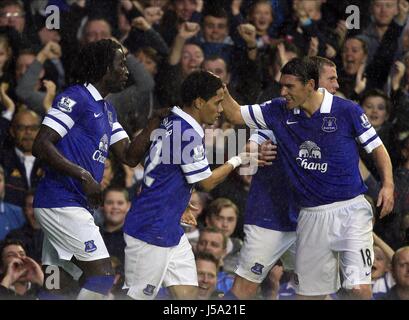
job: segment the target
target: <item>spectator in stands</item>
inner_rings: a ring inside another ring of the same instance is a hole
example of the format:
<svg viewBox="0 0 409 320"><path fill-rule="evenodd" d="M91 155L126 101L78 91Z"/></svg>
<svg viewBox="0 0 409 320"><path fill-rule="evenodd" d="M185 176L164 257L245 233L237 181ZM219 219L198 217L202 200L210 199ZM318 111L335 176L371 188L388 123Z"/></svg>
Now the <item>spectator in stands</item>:
<svg viewBox="0 0 409 320"><path fill-rule="evenodd" d="M6 240L0 247L0 269L1 273L0 292L1 299L36 299L38 293L44 281L44 275L39 264L35 262L32 258L28 257L24 248L24 244L17 240Z"/></svg>
<svg viewBox="0 0 409 320"><path fill-rule="evenodd" d="M196 264L198 279L198 284L199 288L198 293L198 300L210 300L220 298L223 293L216 291L218 265L218 261L212 254L204 252L200 252L195 256Z"/></svg>
<svg viewBox="0 0 409 320"><path fill-rule="evenodd" d="M398 145L395 136L393 125L392 123L388 121L391 110L391 102L388 96L383 91L376 89L364 91L360 100L360 104L363 108L366 115L387 149L394 167L398 165L399 156L397 147ZM380 180L373 160L361 149L360 157L377 180Z"/></svg>
<svg viewBox="0 0 409 320"><path fill-rule="evenodd" d="M114 256L118 258L123 268L124 264L124 255L125 243L123 237L123 226L125 219L130 207L129 197L127 192L124 188L112 187L108 187L104 192L103 208L104 222L101 232L103 238L106 246L111 257Z"/></svg>
<svg viewBox="0 0 409 320"><path fill-rule="evenodd" d="M24 214L26 219L25 224L21 228L13 230L7 235L6 239L15 239L20 241L25 244L26 251L27 255L33 258L36 262L41 263L42 253L43 237L43 233L34 215L33 204L34 190L29 190L25 196L25 205L23 209Z"/></svg>
<svg viewBox="0 0 409 320"><path fill-rule="evenodd" d="M5 201L9 202L18 206L24 207L24 202L25 192L32 188L36 188L38 181L44 174L40 161L32 155L32 146L35 138L40 128L41 119L34 111L28 110L22 110L16 114L12 122L10 132L13 139L14 145L0 154L0 162L3 166L7 183L6 190Z"/></svg>
<svg viewBox="0 0 409 320"><path fill-rule="evenodd" d="M215 227L221 230L227 239L226 250L223 260L223 270L227 272L234 273L238 260L241 247L243 243L241 239L233 237L232 236L236 228L239 214L237 206L230 200L225 198L219 198L212 201L207 209L206 216L206 225L209 226Z"/></svg>
<svg viewBox="0 0 409 320"><path fill-rule="evenodd" d="M360 94L365 90L367 81L364 75L368 54L368 49L365 41L357 37L351 37L346 39L342 48L341 53L342 66L338 66L338 70L340 90L348 99L358 100Z"/></svg>
<svg viewBox="0 0 409 320"><path fill-rule="evenodd" d="M222 231L214 227L207 227L200 231L199 238L196 249L196 253L205 252L212 254L219 262L219 265L217 277L217 290L221 291L225 293L231 289L234 280L234 276L224 271L223 264L223 259L226 253L227 242L227 238Z"/></svg>
<svg viewBox="0 0 409 320"><path fill-rule="evenodd" d="M37 55L35 59L28 65L26 70L19 76L16 89L17 97L32 110L41 115L44 115L50 109L56 93L56 87L55 83L49 80L42 80L45 74L44 69L44 64L49 61L61 58L61 47L56 42L48 42ZM43 86L46 88L45 92L40 90ZM28 56L27 59L31 59Z"/></svg>
<svg viewBox="0 0 409 320"><path fill-rule="evenodd" d="M396 284L385 296L378 298L381 300L409 300L409 247L405 246L397 250L393 256L392 261L392 271Z"/></svg>
<svg viewBox="0 0 409 320"><path fill-rule="evenodd" d="M377 88L382 89L386 81L389 71L392 66L398 47L398 41L402 32L408 16L409 10L409 3L405 0L395 0L391 1L377 0L372 0L370 9L373 20L366 29L358 37L365 41L368 49L368 58L366 72L368 79L368 88Z"/></svg>
<svg viewBox="0 0 409 320"><path fill-rule="evenodd" d="M21 208L15 205L8 203L4 201L5 193L5 186L6 182L5 177L5 173L3 168L0 164L0 240L3 240L11 230L16 229L22 226L25 221L23 213Z"/></svg>

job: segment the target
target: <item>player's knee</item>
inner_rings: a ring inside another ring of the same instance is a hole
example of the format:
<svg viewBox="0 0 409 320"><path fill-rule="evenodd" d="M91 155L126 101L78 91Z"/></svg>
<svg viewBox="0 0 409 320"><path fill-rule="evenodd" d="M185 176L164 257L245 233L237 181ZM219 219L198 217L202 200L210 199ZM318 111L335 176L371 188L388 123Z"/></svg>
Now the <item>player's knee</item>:
<svg viewBox="0 0 409 320"><path fill-rule="evenodd" d="M257 292L259 285L258 283L255 283L236 275L233 286L231 290L236 297L240 299L250 299L254 297L257 293Z"/></svg>
<svg viewBox="0 0 409 320"><path fill-rule="evenodd" d="M360 285L350 290L350 296L354 299L370 300L372 297L372 291L370 285Z"/></svg>
<svg viewBox="0 0 409 320"><path fill-rule="evenodd" d="M80 267L84 274L83 277L88 278L94 276L114 276L114 272L112 266L110 258L104 258L106 259L102 259L93 261L78 261L77 264Z"/></svg>
<svg viewBox="0 0 409 320"><path fill-rule="evenodd" d="M169 288L174 298L178 300L182 300L197 299L198 291L198 287L194 286L180 285L176 286L169 287Z"/></svg>

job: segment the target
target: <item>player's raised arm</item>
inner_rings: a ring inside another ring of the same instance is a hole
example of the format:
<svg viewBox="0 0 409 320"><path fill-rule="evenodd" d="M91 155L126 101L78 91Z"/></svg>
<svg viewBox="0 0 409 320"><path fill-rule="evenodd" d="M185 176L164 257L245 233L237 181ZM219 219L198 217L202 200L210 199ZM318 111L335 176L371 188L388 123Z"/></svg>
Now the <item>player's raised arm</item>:
<svg viewBox="0 0 409 320"><path fill-rule="evenodd" d="M230 94L228 90L226 85L224 85L224 98L222 102L223 111L228 121L236 125L241 124L245 124L244 118L243 117L241 113L241 108L240 106Z"/></svg>
<svg viewBox="0 0 409 320"><path fill-rule="evenodd" d="M91 206L96 206L102 202L102 197L101 188L97 181L92 176L90 172L70 161L60 153L56 147L56 145L61 139L60 134L49 126L43 124L33 144L33 155L43 161L48 165L60 173L74 178L81 181L84 191L88 198Z"/></svg>
<svg viewBox="0 0 409 320"><path fill-rule="evenodd" d="M378 207L382 205L380 216L382 218L391 212L393 208L394 204L394 186L392 169L392 165L390 157L384 145L383 144L373 149L372 154L376 167L381 178L382 186L378 196L377 205Z"/></svg>
<svg viewBox="0 0 409 320"><path fill-rule="evenodd" d="M200 181L199 184L204 190L204 191L209 192L219 184L223 182L229 174L241 165L244 165L250 163L250 161L254 161L254 163L258 163L257 158L258 154L256 153L253 154L246 152L241 153L237 156L232 157L231 159L211 172L211 175L205 179Z"/></svg>
<svg viewBox="0 0 409 320"><path fill-rule="evenodd" d="M126 138L119 141L111 145L111 150L115 155L122 163L126 164L131 167L135 167L142 159L149 147L151 142L150 138L153 131L159 127L161 121L164 117L168 116L170 112L170 108L165 108L154 111L153 116L149 120L147 126L143 129L141 133L134 137L131 142Z"/></svg>

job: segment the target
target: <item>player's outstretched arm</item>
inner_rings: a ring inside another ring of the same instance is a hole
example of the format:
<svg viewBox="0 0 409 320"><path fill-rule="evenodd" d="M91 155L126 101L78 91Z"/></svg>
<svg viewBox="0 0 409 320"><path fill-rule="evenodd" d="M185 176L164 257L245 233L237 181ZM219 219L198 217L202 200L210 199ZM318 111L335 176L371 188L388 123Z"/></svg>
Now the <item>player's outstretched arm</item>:
<svg viewBox="0 0 409 320"><path fill-rule="evenodd" d="M214 170L212 172L211 176L199 182L200 186L207 192L211 191L214 188L219 184L224 181L227 176L238 167L243 164L247 164L254 160L254 163L260 163L257 159L258 155L257 153L253 153L243 152L237 156L233 157L225 163Z"/></svg>
<svg viewBox="0 0 409 320"><path fill-rule="evenodd" d="M243 118L241 113L240 106L230 94L225 84L224 87L224 98L222 102L223 111L228 121L236 125L241 124L245 124L245 122Z"/></svg>
<svg viewBox="0 0 409 320"><path fill-rule="evenodd" d="M382 205L382 209L380 214L380 218L382 218L391 212L394 206L394 186L392 168L392 164L388 153L386 149L383 144L376 148L372 151L372 155L375 162L376 167L381 178L382 186L378 196L377 205L378 207Z"/></svg>
<svg viewBox="0 0 409 320"><path fill-rule="evenodd" d="M170 114L170 108L164 108L162 109L156 110L152 116L149 120L147 125L142 131L142 132L132 139L132 143L127 139L123 139L117 142L111 146L111 150L120 161L125 164L131 167L136 167L143 158L149 147L151 142L150 138L153 131L158 128L162 119Z"/></svg>
<svg viewBox="0 0 409 320"><path fill-rule="evenodd" d="M102 203L102 193L101 186L99 185L88 171L66 159L58 150L55 146L62 137L54 130L47 126L42 125L38 134L33 144L33 155L44 162L55 170L65 175L72 177L81 181L84 191L88 198L89 203L92 207L96 207Z"/></svg>

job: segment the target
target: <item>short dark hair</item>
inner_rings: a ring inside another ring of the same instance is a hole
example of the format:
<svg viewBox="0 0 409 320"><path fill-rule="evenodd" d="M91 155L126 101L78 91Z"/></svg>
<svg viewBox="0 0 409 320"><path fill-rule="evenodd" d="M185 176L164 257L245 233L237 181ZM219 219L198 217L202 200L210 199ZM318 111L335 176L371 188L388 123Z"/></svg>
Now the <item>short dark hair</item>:
<svg viewBox="0 0 409 320"><path fill-rule="evenodd" d="M205 232L210 233L217 233L222 235L223 241L223 248L226 249L227 247L227 240L228 240L226 236L223 232L223 231L216 227L212 226L208 226L200 230L199 239L200 239L201 234Z"/></svg>
<svg viewBox="0 0 409 320"><path fill-rule="evenodd" d="M319 74L321 73L324 66L332 67L336 67L336 64L332 61L324 57L318 56L313 56L309 58L315 63L316 63L318 70Z"/></svg>
<svg viewBox="0 0 409 320"><path fill-rule="evenodd" d="M116 49L122 49L121 45L110 39L104 39L87 44L81 50L77 57L76 62L72 67L72 78L74 83L81 84L95 83L101 80L107 72L109 67L113 67L113 63L115 56Z"/></svg>
<svg viewBox="0 0 409 320"><path fill-rule="evenodd" d="M238 207L237 206L234 202L229 199L225 198L217 198L210 203L208 208L207 211L208 216L210 217L214 215L218 215L223 208L232 208L235 212L236 213L236 217L238 217L239 213Z"/></svg>
<svg viewBox="0 0 409 320"><path fill-rule="evenodd" d="M225 64L227 73L228 72L230 72L230 66L228 62L223 56L215 54L213 54L204 58L203 63L202 61L202 66L203 66L205 62L210 61L215 61L219 59L221 59Z"/></svg>
<svg viewBox="0 0 409 320"><path fill-rule="evenodd" d="M183 82L181 86L181 94L182 102L184 106L190 107L195 99L200 98L204 99L206 101L210 99L216 95L217 90L223 87L223 83L219 77L210 72L202 70L198 70L191 73Z"/></svg>
<svg viewBox="0 0 409 320"><path fill-rule="evenodd" d="M392 257L391 264L393 272L395 268L397 263L397 255L401 252L407 250L409 250L409 246L404 246L400 248L396 251L395 252Z"/></svg>
<svg viewBox="0 0 409 320"><path fill-rule="evenodd" d="M358 35L356 36L352 36L348 37L345 39L344 44L345 45L348 40L356 40L360 42L363 50L366 55L368 54L368 46L366 41Z"/></svg>
<svg viewBox="0 0 409 320"><path fill-rule="evenodd" d="M0 10L4 9L6 7L11 6L15 6L19 7L22 12L25 13L24 6L23 2L20 0L2 0L0 3Z"/></svg>
<svg viewBox="0 0 409 320"><path fill-rule="evenodd" d="M201 252L197 252L195 255L195 261L200 260L208 261L213 263L216 265L216 269L220 268L219 267L219 260L212 254L208 252L203 252L203 251Z"/></svg>
<svg viewBox="0 0 409 320"><path fill-rule="evenodd" d="M382 98L385 102L386 113L387 112L389 116L392 108L390 99L382 90L378 89L371 89L366 91L362 94L362 95L359 101L360 105L363 106L363 104L367 98L372 97L378 97Z"/></svg>
<svg viewBox="0 0 409 320"><path fill-rule="evenodd" d="M215 6L211 6L206 8L203 13L203 21L208 16L210 16L218 18L224 18L228 20L226 21L229 21L229 17L226 11L223 7Z"/></svg>
<svg viewBox="0 0 409 320"><path fill-rule="evenodd" d="M103 192L103 201L105 202L106 197L109 192L118 192L123 194L127 202L128 201L129 203L129 194L126 188L113 186L108 186Z"/></svg>
<svg viewBox="0 0 409 320"><path fill-rule="evenodd" d="M21 246L27 254L27 251L26 246L24 242L18 239L14 238L6 238L5 240L1 241L0 242L0 267L3 267L3 262L2 258L4 249L9 246L12 245L14 245Z"/></svg>
<svg viewBox="0 0 409 320"><path fill-rule="evenodd" d="M315 81L314 89L317 90L319 85L319 77L318 68L316 64L309 58L305 57L306 58L295 58L291 60L286 64L285 64L281 70L281 74L291 75L295 76L300 79L302 83L306 84L311 79Z"/></svg>

